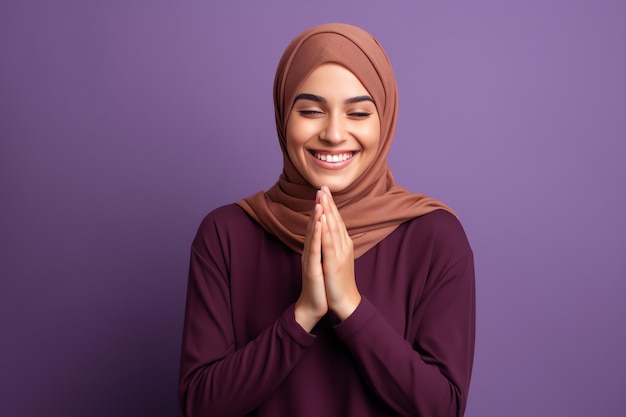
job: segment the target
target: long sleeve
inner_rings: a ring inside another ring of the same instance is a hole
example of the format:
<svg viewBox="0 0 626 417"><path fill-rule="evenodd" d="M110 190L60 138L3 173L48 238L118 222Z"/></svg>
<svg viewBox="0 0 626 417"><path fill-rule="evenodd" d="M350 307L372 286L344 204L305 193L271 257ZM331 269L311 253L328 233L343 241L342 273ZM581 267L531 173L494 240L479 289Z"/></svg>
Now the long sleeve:
<svg viewBox="0 0 626 417"><path fill-rule="evenodd" d="M256 408L270 395L289 373L306 350L314 341L315 337L307 333L295 322L292 305L288 306L270 325L253 339L239 344L234 329L233 318L236 313L232 304L231 273L232 268L229 264L231 236L219 229L217 221L210 218L204 222L204 233L199 235L194 242L191 255L183 337L179 392L181 406L185 416L243 416Z"/></svg>
<svg viewBox="0 0 626 417"><path fill-rule="evenodd" d="M210 213L202 223L192 245L182 349L179 388L181 407L185 416L232 416L365 417L386 415L460 417L465 407L473 359L474 333L474 282L473 255L460 224L453 216L440 210L405 223L371 250L355 261L355 275L363 300L353 314L339 324L333 314L326 315L309 335L295 321L293 309L301 290L301 257L265 231L238 206L229 205Z"/></svg>
<svg viewBox="0 0 626 417"><path fill-rule="evenodd" d="M391 325L385 316L366 297L349 318L336 327L336 332L353 354L368 384L381 400L402 416L463 416L466 404L473 361L475 322L475 284L473 256L466 243L465 237L452 221L452 230L449 224L439 228L453 232L453 242L447 237L432 240L430 245L414 247L429 259L427 277L419 292L418 300L410 311L403 334ZM405 246L411 247L410 239L406 239Z"/></svg>

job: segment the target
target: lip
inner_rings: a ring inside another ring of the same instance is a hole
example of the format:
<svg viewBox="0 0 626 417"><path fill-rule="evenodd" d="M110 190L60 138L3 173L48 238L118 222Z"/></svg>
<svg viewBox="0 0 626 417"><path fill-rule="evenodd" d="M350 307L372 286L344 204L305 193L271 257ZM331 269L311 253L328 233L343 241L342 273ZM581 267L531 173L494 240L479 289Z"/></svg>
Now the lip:
<svg viewBox="0 0 626 417"><path fill-rule="evenodd" d="M339 170L344 168L352 163L356 156L357 156L358 152L354 151L333 151L333 152L313 150L308 150L309 155L315 164L315 165L327 170ZM333 162L323 161L315 157L315 153L320 153L330 155L353 154L349 159L343 161Z"/></svg>

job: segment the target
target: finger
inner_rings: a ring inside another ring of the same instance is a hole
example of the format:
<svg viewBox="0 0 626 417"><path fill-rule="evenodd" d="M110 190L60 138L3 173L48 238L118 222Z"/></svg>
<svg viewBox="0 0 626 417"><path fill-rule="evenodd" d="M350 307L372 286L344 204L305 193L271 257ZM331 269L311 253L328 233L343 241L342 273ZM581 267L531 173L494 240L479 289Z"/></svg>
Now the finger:
<svg viewBox="0 0 626 417"><path fill-rule="evenodd" d="M321 243L322 235L321 231L322 227L320 222L318 220L314 225L308 250L309 256L308 262L312 265L321 265L321 260L322 248Z"/></svg>
<svg viewBox="0 0 626 417"><path fill-rule="evenodd" d="M324 255L323 262L325 265L334 260L336 256L335 240L332 233L329 228L328 220L328 216L326 214L322 214L320 223L321 225L321 247Z"/></svg>
<svg viewBox="0 0 626 417"><path fill-rule="evenodd" d="M322 196L322 202L325 214L327 214L328 229L333 239L333 243L338 254L342 254L351 256L353 244L352 240L339 211L332 197L332 195L328 187L323 187L324 194Z"/></svg>
<svg viewBox="0 0 626 417"><path fill-rule="evenodd" d="M336 222L339 227L345 228L343 221L333 197L328 187L324 186L323 188L326 204L327 205L326 210L331 212L334 217L336 218Z"/></svg>
<svg viewBox="0 0 626 417"><path fill-rule="evenodd" d="M328 309L328 305L324 280L324 275L321 260L321 232L322 226L319 220L313 223L311 232L308 237L309 241L308 246L303 254L302 267L302 287L294 312L296 320L304 329L310 332L323 315L327 313ZM320 206L316 211L322 211Z"/></svg>
<svg viewBox="0 0 626 417"><path fill-rule="evenodd" d="M342 244L349 246L352 244L352 240L348 232L342 217L335 202L331 192L329 188L325 186L324 189L326 195L329 201L329 206L332 211L335 218L336 230L340 233L341 239Z"/></svg>
<svg viewBox="0 0 626 417"><path fill-rule="evenodd" d="M307 226L307 235L310 234L313 230L314 226L316 222L319 222L323 209L322 205L318 203L316 203L311 213L308 225Z"/></svg>
<svg viewBox="0 0 626 417"><path fill-rule="evenodd" d="M316 204L310 220L305 238L304 246L302 254L302 262L303 270L308 275L313 275L313 276L321 274L321 230L320 217L322 214L322 205Z"/></svg>
<svg viewBox="0 0 626 417"><path fill-rule="evenodd" d="M337 219L332 210L328 206L329 202L327 197L325 194L322 198L323 204L325 211L322 217L322 222L323 226L322 233L322 244L325 255L334 256L340 254L341 247L343 246L342 240L343 242L342 232L337 223ZM332 255L330 252L332 249Z"/></svg>
<svg viewBox="0 0 626 417"><path fill-rule="evenodd" d="M315 203L321 203L321 198L324 193L324 186L322 186L322 188L318 190L317 189Z"/></svg>
<svg viewBox="0 0 626 417"><path fill-rule="evenodd" d="M341 216L331 196L325 192L322 196L322 203L326 217L329 231L333 240L333 244L337 246L338 249L348 244L349 237Z"/></svg>
<svg viewBox="0 0 626 417"><path fill-rule="evenodd" d="M315 234L315 230L316 224L319 224L319 220L322 213L322 208L320 204L316 204L311 215L309 222L307 226L307 231L305 237L303 252L304 257L303 262L308 262L308 257L315 245L320 246L319 239L317 241L317 243L311 241Z"/></svg>

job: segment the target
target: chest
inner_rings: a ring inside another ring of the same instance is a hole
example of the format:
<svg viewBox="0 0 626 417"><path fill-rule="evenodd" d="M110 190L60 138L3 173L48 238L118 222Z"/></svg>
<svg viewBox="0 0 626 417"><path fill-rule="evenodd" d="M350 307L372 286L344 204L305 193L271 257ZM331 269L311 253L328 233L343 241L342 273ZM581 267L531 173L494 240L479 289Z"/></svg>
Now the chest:
<svg viewBox="0 0 626 417"><path fill-rule="evenodd" d="M229 261L230 291L233 321L237 344L244 345L273 323L285 310L298 299L301 289L301 256L289 249L280 242L265 234L261 236L249 237L253 240L246 243L245 250L232 251ZM413 320L414 313L422 298L429 271L429 255L427 250L416 246L399 230L387 238L355 261L355 274L358 288L362 295L372 302L393 327L408 340L414 332L417 325ZM326 321L330 326L332 321Z"/></svg>

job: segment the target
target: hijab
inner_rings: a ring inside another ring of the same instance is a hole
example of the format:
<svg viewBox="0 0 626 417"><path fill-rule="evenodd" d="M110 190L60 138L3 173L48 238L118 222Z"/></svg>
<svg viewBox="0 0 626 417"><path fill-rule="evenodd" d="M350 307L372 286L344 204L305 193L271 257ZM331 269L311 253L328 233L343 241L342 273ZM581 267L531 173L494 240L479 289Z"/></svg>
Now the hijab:
<svg viewBox="0 0 626 417"><path fill-rule="evenodd" d="M293 251L302 254L308 222L313 209L316 191L298 171L289 158L286 146L287 121L300 88L311 72L321 65L327 63L335 63L344 66L356 76L374 99L381 125L379 146L375 160L362 175L342 191L333 193L333 198L350 236L353 241L355 259L367 252L404 222L438 209L452 210L444 204L422 194L414 194L396 184L387 162L387 155L390 148L396 125L398 101L396 82L389 59L379 43L371 34L355 26L339 23L320 25L306 30L295 37L285 50L279 62L274 82L274 100L276 124L279 142L283 155L283 171L276 184L266 192L260 192L236 202L268 232L274 235Z"/></svg>

